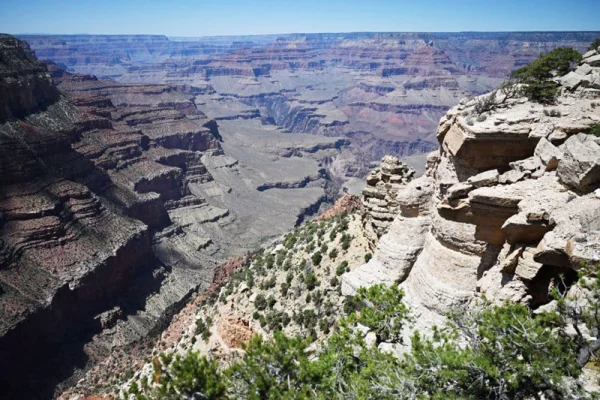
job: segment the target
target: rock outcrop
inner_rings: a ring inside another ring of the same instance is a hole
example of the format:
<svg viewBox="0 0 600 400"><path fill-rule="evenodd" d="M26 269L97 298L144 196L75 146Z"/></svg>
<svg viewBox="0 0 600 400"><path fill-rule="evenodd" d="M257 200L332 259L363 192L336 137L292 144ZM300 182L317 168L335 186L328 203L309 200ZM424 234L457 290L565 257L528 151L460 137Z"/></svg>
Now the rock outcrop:
<svg viewBox="0 0 600 400"><path fill-rule="evenodd" d="M392 156L385 156L382 160L380 166L372 171L366 178L366 182L367 186L362 190L362 203L365 211L364 214L363 223L365 230L374 242L385 233L388 227L395 217L399 209L400 205L397 199L397 193L403 187L412 179L415 174L414 170L403 163L396 157Z"/></svg>
<svg viewBox="0 0 600 400"><path fill-rule="evenodd" d="M400 188L391 203L400 204L395 219L378 243L372 259L366 264L342 276L342 293L350 296L361 286L382 283L400 285L416 317L416 328L427 328L442 323L447 312L467 307L481 294L497 302L507 299L536 307L549 301L549 291L558 285L570 285L582 262L591 263L600 261L600 198L593 193L600 187L599 139L588 133L600 120L596 105L600 91L590 84L566 85L564 77L561 93L554 106L544 106L530 102L523 98L507 99L492 111L478 118L473 109L477 99L463 100L441 119L437 133L441 150L430 155L425 175ZM600 71L600 67L593 66L595 53L589 52L577 70L592 76Z"/></svg>

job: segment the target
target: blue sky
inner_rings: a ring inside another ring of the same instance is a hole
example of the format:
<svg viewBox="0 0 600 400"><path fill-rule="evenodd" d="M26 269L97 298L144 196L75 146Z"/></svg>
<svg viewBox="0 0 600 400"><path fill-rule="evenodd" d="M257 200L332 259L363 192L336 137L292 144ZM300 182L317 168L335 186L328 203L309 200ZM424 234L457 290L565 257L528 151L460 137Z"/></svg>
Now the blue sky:
<svg viewBox="0 0 600 400"><path fill-rule="evenodd" d="M163 34L170 36L236 35L247 34L373 31L505 31L560 30L600 30L600 0L362 0L212 0L0 0L0 31L13 34L28 33L72 34L77 33L100 34Z"/></svg>

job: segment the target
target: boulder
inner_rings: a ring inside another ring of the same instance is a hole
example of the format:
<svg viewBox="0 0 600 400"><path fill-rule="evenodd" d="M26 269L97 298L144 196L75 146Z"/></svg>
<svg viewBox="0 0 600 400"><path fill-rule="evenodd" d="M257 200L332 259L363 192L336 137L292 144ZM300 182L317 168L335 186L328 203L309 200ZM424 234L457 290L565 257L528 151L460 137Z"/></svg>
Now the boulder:
<svg viewBox="0 0 600 400"><path fill-rule="evenodd" d="M499 183L504 184L512 184L517 182L521 180L525 177L526 174L524 172L512 169L500 175L499 179Z"/></svg>
<svg viewBox="0 0 600 400"><path fill-rule="evenodd" d="M549 141L545 138L541 138L533 154L540 158L541 162L542 162L548 171L556 169L561 158L562 158L562 154L560 150Z"/></svg>
<svg viewBox="0 0 600 400"><path fill-rule="evenodd" d="M573 71L572 71L561 78L560 77L560 82L563 87L565 87L570 90L573 90L578 87L581 83L583 76Z"/></svg>
<svg viewBox="0 0 600 400"><path fill-rule="evenodd" d="M587 58L582 59L582 63L588 64L593 67L600 67L600 55L598 54L586 57Z"/></svg>
<svg viewBox="0 0 600 400"><path fill-rule="evenodd" d="M583 190L600 181L600 146L595 142L595 138L591 135L580 133L571 137L563 144L564 154L563 158L558 166L557 175L562 182L574 189Z"/></svg>
<svg viewBox="0 0 600 400"><path fill-rule="evenodd" d="M477 188L485 186L490 186L498 183L499 173L497 169L486 171L471 177L466 181L470 184Z"/></svg>
<svg viewBox="0 0 600 400"><path fill-rule="evenodd" d="M600 73L596 70L593 71L593 72L583 77L582 76L581 84L582 86L595 89L600 89Z"/></svg>
<svg viewBox="0 0 600 400"><path fill-rule="evenodd" d="M593 70L591 66L588 64L581 64L574 72L580 75L585 75L589 74Z"/></svg>

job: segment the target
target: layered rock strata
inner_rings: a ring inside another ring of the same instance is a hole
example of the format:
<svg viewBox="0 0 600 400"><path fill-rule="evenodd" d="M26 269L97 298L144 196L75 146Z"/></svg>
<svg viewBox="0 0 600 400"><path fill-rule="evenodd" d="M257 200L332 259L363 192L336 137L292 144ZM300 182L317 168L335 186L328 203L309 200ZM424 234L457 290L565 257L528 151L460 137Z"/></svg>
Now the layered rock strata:
<svg viewBox="0 0 600 400"><path fill-rule="evenodd" d="M364 209L363 225L368 235L372 237L373 242L384 234L390 224L394 219L399 209L399 204L397 200L397 194L399 190L412 180L415 174L414 170L403 163L396 157L391 156L385 156L382 160L380 166L369 173L366 179L366 186L362 192L362 202Z"/></svg>
<svg viewBox="0 0 600 400"><path fill-rule="evenodd" d="M347 181L366 176L372 163L387 154L398 156L422 174L425 154L436 149L437 141L433 133L440 117L462 97L483 93L497 86L510 71L557 47L570 46L582 51L597 35L593 32L554 32L496 33L474 32L444 33L366 33L308 34L182 39L153 36L24 36L44 60L51 60L66 67L71 72L88 73L132 83L186 84L196 88L197 104L218 102L226 109L238 109L235 113L217 111L212 117L220 121L260 118L291 132L344 137L351 140L350 148L341 154L333 174Z"/></svg>
<svg viewBox="0 0 600 400"><path fill-rule="evenodd" d="M132 347L159 332L193 293L212 283L214 268L224 260L255 248L258 243L288 230L331 198L326 167L345 144L340 138L296 137L254 119L246 121L245 135L235 132L229 120L222 121L229 140L226 148L239 159L224 154L220 126L196 106L195 98L210 91L189 86L131 85L89 75L73 75L53 64L47 66L37 61L27 45L7 35L0 37L0 213L0 351L4 359L0 372L6 398L48 398L77 381L89 368L117 350ZM305 180L304 184L279 187L276 182Z"/></svg>
<svg viewBox="0 0 600 400"><path fill-rule="evenodd" d="M490 112L478 117L472 110L478 98L462 101L441 119L437 133L441 149L429 156L425 175L410 182L394 197L400 208L387 233L380 238L372 260L342 277L342 293L352 295L358 287L377 283L398 284L406 293L406 299L415 314L417 328L427 328L442 323L446 313L468 307L480 294L497 301L508 299L536 307L549 301L549 291L563 284L568 288L581 264L600 262L600 199L597 194L600 183L598 164L600 157L599 139L589 133L600 121L596 103L600 97L600 90L587 83L585 76L597 74L600 69L592 64L596 53L590 51L576 71L588 71L577 85L563 85L555 105L547 106L532 103L523 98L508 99Z"/></svg>

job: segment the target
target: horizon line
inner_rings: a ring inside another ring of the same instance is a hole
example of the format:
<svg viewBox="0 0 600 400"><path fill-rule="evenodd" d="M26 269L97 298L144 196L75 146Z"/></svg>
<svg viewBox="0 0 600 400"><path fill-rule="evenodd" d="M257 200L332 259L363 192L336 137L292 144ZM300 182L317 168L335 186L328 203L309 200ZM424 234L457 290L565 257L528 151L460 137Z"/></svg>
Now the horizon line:
<svg viewBox="0 0 600 400"><path fill-rule="evenodd" d="M482 30L466 30L462 31L342 31L320 32L303 32L259 33L235 34L193 36L161 34L157 33L30 33L5 33L14 36L152 36L172 38L218 38L229 37L252 36L276 36L331 34L392 34L403 33L426 34L431 34L435 33L440 34L477 33L600 33L600 30L500 30L492 30L488 31Z"/></svg>

